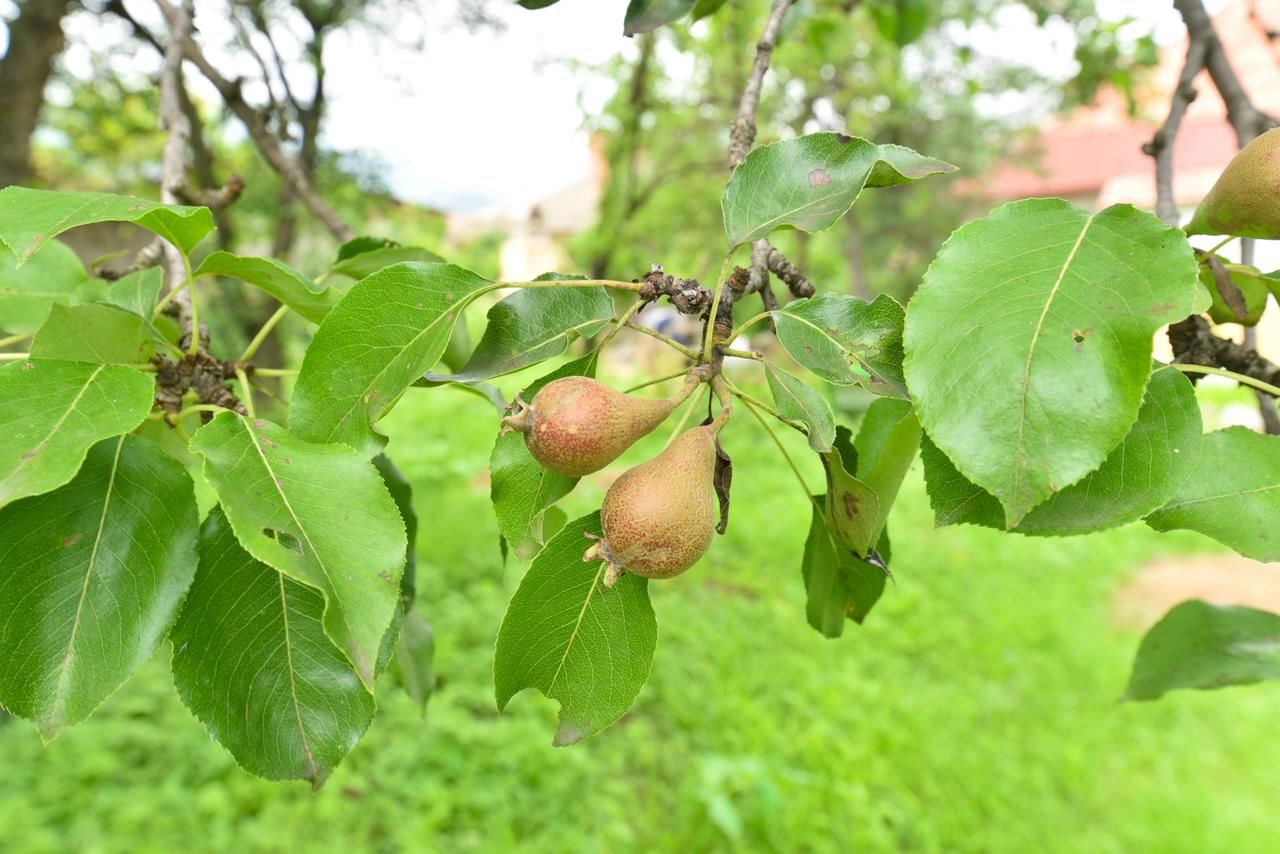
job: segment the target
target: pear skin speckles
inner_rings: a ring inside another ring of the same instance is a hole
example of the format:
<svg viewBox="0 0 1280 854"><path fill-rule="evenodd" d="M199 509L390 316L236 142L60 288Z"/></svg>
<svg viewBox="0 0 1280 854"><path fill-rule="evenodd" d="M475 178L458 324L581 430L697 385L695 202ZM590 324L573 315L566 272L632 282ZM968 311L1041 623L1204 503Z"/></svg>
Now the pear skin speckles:
<svg viewBox="0 0 1280 854"><path fill-rule="evenodd" d="M601 519L604 535L594 554L608 559L613 567L648 578L668 578L686 571L704 554L714 537L717 515L714 484L716 425L707 425L684 432L658 456L625 472L608 490L601 509Z"/></svg>
<svg viewBox="0 0 1280 854"><path fill-rule="evenodd" d="M690 385L676 397L665 399L638 398L623 394L591 378L573 376L556 379L537 392L527 409L505 419L506 426L524 433L527 446L533 457L548 470L567 477L578 477L598 471L613 461L637 440L655 429L692 390Z"/></svg>
<svg viewBox="0 0 1280 854"><path fill-rule="evenodd" d="M1221 234L1264 239L1280 239L1280 129L1272 129L1254 139L1236 154L1199 205L1186 229L1187 234Z"/></svg>

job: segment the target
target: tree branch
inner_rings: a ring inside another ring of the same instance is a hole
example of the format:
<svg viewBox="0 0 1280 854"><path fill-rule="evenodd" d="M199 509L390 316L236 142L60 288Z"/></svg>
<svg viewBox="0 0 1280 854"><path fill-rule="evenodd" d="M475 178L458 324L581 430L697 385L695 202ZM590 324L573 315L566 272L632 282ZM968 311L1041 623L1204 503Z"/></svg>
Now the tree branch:
<svg viewBox="0 0 1280 854"><path fill-rule="evenodd" d="M267 161L335 238L344 242L353 238L354 232L317 192L297 161L286 154L269 131L262 114L244 100L239 83L227 79L209 61L193 38L188 34L183 43L185 55L217 90L230 110L241 120L253 141ZM172 26L177 13L169 0L155 0Z"/></svg>
<svg viewBox="0 0 1280 854"><path fill-rule="evenodd" d="M756 116L762 91L763 81L780 35L782 21L795 0L773 0L762 34L756 45L755 59L740 98L736 117L730 128L728 158L731 169L740 165L752 148L757 133ZM762 239L752 244L751 265L744 278L738 277L725 295L720 313L725 316L707 319L718 327L732 326L731 307L736 300L749 293L759 293L766 311L777 311L778 303L770 282L769 273L774 272L790 287L794 296L811 296L814 288L792 263L766 240Z"/></svg>
<svg viewBox="0 0 1280 854"><path fill-rule="evenodd" d="M1241 148L1256 136L1277 124L1276 119L1256 108L1248 96L1235 73L1209 16L1201 0L1174 0L1174 5L1184 21L1192 41L1203 39L1206 43L1205 65L1228 110L1228 118L1237 134L1238 144Z"/></svg>
<svg viewBox="0 0 1280 854"><path fill-rule="evenodd" d="M287 135L287 123L282 106L275 94L273 80L267 65L262 55L253 44L251 33L241 20L233 6L229 17L230 17L241 43L253 59L261 72L268 99L268 112L274 114L279 124L279 131L282 136ZM292 102L292 97L286 84L286 94Z"/></svg>
<svg viewBox="0 0 1280 854"><path fill-rule="evenodd" d="M161 201L167 204L179 204L186 187L185 157L191 129L187 116L182 110L180 94L183 47L191 32L194 0L183 0L170 22L171 32L164 54L164 62L160 76L159 112L162 128L167 132L162 159ZM164 266L170 289L177 289L186 279L187 265L179 249L166 241L163 247ZM199 332L194 327L193 306L189 290L177 294L175 301L179 308L179 318L182 335L179 345L185 349Z"/></svg>
<svg viewBox="0 0 1280 854"><path fill-rule="evenodd" d="M1185 61L1171 101L1169 113L1163 125L1142 149L1155 160L1157 199L1156 214L1169 225L1177 225L1179 219L1173 185L1173 160L1176 136L1187 108L1197 95L1193 81L1203 68L1208 49L1208 39L1204 33L1191 34Z"/></svg>
<svg viewBox="0 0 1280 854"><path fill-rule="evenodd" d="M245 407L226 386L224 365L209 354L207 330L199 323L191 283L187 281L190 274L189 263L176 246L167 242L163 246L164 264L170 287L175 291L169 307L176 310L181 331L180 345L187 352L179 362L160 356L156 356L157 376L156 403L166 411L175 413L180 411L185 393L194 387L203 403L218 405L245 414ZM160 77L159 109L162 126L167 131L162 160L161 198L165 204L178 203L187 189L185 160L191 125L181 103L183 47L190 40L194 0L183 0L170 18L170 36L164 51L164 62Z"/></svg>
<svg viewBox="0 0 1280 854"><path fill-rule="evenodd" d="M1252 348L1222 338L1212 333L1209 321L1202 316L1197 315L1170 327L1169 336L1175 357L1174 364L1195 364L1223 368L1274 385L1280 385L1280 366L1264 358Z"/></svg>
<svg viewBox="0 0 1280 854"><path fill-rule="evenodd" d="M765 264L766 268L786 284L795 298L804 298L813 296L815 292L814 286L800 271L795 264L791 262L777 249L766 243Z"/></svg>
<svg viewBox="0 0 1280 854"><path fill-rule="evenodd" d="M270 26L264 15L260 6L255 6L251 13L251 17L257 30L265 37L278 71L281 83L287 100L297 112L301 112L302 108L299 101L296 97L289 82L285 62L275 40L270 31Z"/></svg>
<svg viewBox="0 0 1280 854"><path fill-rule="evenodd" d="M1276 125L1276 120L1253 105L1231 65L1202 0L1173 0L1188 30L1188 52L1166 123L1144 150L1156 159L1157 214L1171 225L1177 225L1178 215L1173 190L1173 151L1176 134L1186 107L1196 97L1192 84L1202 67L1206 68L1228 111L1228 120L1236 133L1238 146L1242 148L1259 134ZM1244 347L1215 337L1202 317L1193 317L1170 326L1168 335L1177 357L1180 347L1198 346L1200 356L1239 360L1250 353L1253 360L1269 365L1253 348L1257 338L1247 329ZM1274 398L1259 392L1256 397L1267 434L1280 434L1280 419ZM1242 240L1242 261L1250 263L1253 248L1252 240ZM1212 364L1262 379L1221 360ZM1206 335L1214 341L1202 340Z"/></svg>
<svg viewBox="0 0 1280 854"><path fill-rule="evenodd" d="M783 18L794 0L774 0L760 39L757 43L755 60L739 102L738 113L731 127L728 154L730 166L735 167L740 164L752 147L756 134L756 113L761 95L763 79L768 67L779 36Z"/></svg>

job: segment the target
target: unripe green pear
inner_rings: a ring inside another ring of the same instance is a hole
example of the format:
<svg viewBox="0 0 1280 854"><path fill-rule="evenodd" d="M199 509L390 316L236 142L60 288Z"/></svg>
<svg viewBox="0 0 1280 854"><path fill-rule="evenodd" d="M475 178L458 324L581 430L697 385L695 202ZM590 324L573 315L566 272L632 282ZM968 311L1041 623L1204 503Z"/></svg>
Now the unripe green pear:
<svg viewBox="0 0 1280 854"><path fill-rule="evenodd" d="M1265 239L1280 239L1280 129L1272 129L1256 138L1237 153L1197 208L1190 223L1186 227L1187 234L1216 234Z"/></svg>
<svg viewBox="0 0 1280 854"><path fill-rule="evenodd" d="M683 573L705 553L715 535L717 520L717 499L714 484L718 422L681 433L660 455L623 473L607 491L601 510L603 537L587 550L584 561L605 560L609 563L603 583L611 588L625 570L645 578L665 579Z"/></svg>
<svg viewBox="0 0 1280 854"><path fill-rule="evenodd" d="M692 377L680 394L668 399L654 399L629 396L589 377L569 376L552 381L540 389L529 404L503 420L506 427L522 432L531 455L548 470L567 477L578 477L598 471L616 459L636 441L656 428L698 385Z"/></svg>

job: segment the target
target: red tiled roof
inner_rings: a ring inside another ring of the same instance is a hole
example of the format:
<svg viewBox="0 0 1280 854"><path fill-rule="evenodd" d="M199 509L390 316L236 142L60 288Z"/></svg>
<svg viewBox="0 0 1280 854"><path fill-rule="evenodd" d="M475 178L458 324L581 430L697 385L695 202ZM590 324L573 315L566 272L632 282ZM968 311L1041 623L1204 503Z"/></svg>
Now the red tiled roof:
<svg viewBox="0 0 1280 854"><path fill-rule="evenodd" d="M1154 162L1141 151L1163 120L1186 53L1186 39L1163 47L1159 64L1140 100L1139 117L1128 116L1121 94L1105 88L1093 104L1076 110L1064 119L1046 123L1032 156L1019 158L1021 164L998 169L984 185L985 195L1002 199L1044 195L1100 197L1102 204L1123 200L1150 207L1154 201ZM1280 41L1268 39L1268 31L1280 30L1280 0L1236 0L1212 18L1235 71L1256 106L1273 114L1280 113ZM1226 109L1206 71L1194 81L1199 95L1189 106L1175 144L1175 194L1181 203L1196 203L1236 151L1236 136L1226 120Z"/></svg>
<svg viewBox="0 0 1280 854"><path fill-rule="evenodd" d="M1098 194L1110 179L1134 173L1152 174L1152 159L1142 151L1142 146L1152 139L1154 126L1136 123L1125 127L1110 129L1075 128L1065 125L1043 135L1039 142L1041 149L1036 170L1012 167L998 170L986 186L987 195L999 198L1017 198L1031 196L1074 196ZM1183 123L1176 140L1174 152L1175 172L1202 167L1221 168L1236 152L1236 137L1226 121L1199 119Z"/></svg>

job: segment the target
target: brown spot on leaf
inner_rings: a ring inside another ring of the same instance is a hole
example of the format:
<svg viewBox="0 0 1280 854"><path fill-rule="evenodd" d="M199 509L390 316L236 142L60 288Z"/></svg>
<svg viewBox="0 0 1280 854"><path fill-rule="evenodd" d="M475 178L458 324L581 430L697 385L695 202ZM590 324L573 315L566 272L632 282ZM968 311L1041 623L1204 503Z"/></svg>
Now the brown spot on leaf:
<svg viewBox="0 0 1280 854"><path fill-rule="evenodd" d="M828 186L831 182L831 176L824 170L820 168L816 168L811 171L808 176L809 185L812 187Z"/></svg>
<svg viewBox="0 0 1280 854"><path fill-rule="evenodd" d="M83 539L83 533L77 533L63 538L61 542L62 547L68 548L74 545L82 539Z"/></svg>
<svg viewBox="0 0 1280 854"><path fill-rule="evenodd" d="M843 510L847 518L852 520L857 518L860 503L856 497L847 492L842 494L841 502Z"/></svg>
<svg viewBox="0 0 1280 854"><path fill-rule="evenodd" d="M842 144L847 144L852 142L854 138L850 136L843 133L836 133L836 141Z"/></svg>

